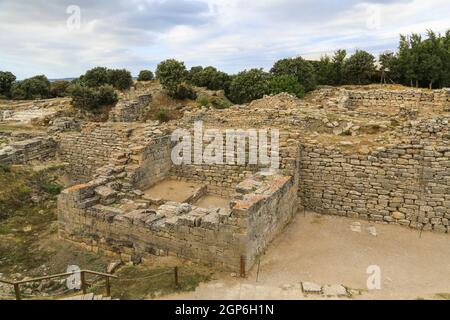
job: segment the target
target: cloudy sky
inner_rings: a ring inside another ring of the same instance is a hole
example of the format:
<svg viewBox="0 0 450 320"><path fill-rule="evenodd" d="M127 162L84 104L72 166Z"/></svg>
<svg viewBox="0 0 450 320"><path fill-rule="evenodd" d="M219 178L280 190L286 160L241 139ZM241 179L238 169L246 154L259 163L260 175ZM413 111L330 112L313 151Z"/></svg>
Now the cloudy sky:
<svg viewBox="0 0 450 320"><path fill-rule="evenodd" d="M45 74L50 78L74 77L95 66L119 67L130 69L134 75L143 68L154 69L159 61L169 58L174 58L184 61L188 67L196 65L212 65L231 73L247 68L258 67L268 68L279 58L301 55L307 58L316 58L340 48L352 51L358 48L377 54L397 47L399 35L413 32L424 33L428 28L442 33L449 28L450 0L368 0L364 1L346 0L162 0L62 0L0 0L0 70L11 70L19 79L37 74Z"/></svg>

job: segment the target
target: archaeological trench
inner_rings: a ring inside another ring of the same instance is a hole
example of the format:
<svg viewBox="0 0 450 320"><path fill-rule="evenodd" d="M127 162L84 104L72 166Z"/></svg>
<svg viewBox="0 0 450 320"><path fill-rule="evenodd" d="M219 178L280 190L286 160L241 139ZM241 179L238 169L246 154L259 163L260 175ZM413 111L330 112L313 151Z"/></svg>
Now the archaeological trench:
<svg viewBox="0 0 450 320"><path fill-rule="evenodd" d="M88 122L50 112L53 105L42 103L34 108L35 112L51 118L46 133L24 134L0 133L9 142L0 147L0 164L22 164L46 161L56 161L64 165L68 186L58 197L59 234L61 238L79 244L87 250L101 254L119 256L126 261L144 259L150 255L173 255L223 270L239 272L244 263L246 272L290 222L296 213L302 210L366 220L376 223L394 224L430 232L450 233L450 90L439 90L387 89L358 87L345 89L322 87L301 100L286 94L265 97L246 105L237 105L223 110L200 108L188 108L181 119L162 124L155 121L142 121L142 117L153 96L144 90L133 90L112 109L107 122ZM279 129L280 170L275 171L253 164L172 164L171 153L175 143L171 138L173 130L183 128L191 132L195 121L202 121L204 128L229 129ZM3 111L3 122L20 120L20 112Z"/></svg>

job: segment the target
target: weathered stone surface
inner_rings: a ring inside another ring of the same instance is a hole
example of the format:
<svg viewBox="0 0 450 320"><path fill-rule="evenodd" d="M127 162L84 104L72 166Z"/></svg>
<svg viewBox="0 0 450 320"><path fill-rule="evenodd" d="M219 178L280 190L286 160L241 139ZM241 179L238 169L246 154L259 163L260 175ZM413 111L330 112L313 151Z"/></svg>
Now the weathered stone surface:
<svg viewBox="0 0 450 320"><path fill-rule="evenodd" d="M302 288L304 293L311 294L318 294L322 293L322 289L321 285L315 283L309 282L302 282Z"/></svg>

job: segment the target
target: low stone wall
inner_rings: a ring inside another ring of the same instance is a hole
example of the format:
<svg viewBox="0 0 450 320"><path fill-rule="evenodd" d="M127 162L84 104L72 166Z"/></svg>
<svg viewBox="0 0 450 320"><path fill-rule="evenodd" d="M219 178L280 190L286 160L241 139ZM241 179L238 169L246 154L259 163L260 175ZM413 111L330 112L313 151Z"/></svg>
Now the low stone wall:
<svg viewBox="0 0 450 320"><path fill-rule="evenodd" d="M25 164L33 160L38 160L42 161L50 159L55 157L57 144L52 138L48 137L38 137L30 139L14 142L5 147L0 150L0 164Z"/></svg>
<svg viewBox="0 0 450 320"><path fill-rule="evenodd" d="M245 258L247 271L251 268L257 256L264 250L268 243L281 229L295 212L295 202L291 201L297 190L292 178L277 175L261 176L256 175L251 181L245 182L236 190L237 194L232 202L230 210L197 208L191 205L170 202L160 206L157 210L141 209L128 211L100 203L102 182L93 181L85 185L80 185L64 190L58 198L58 219L60 227L60 236L84 244L85 248L97 252L120 255L124 260L137 260L149 254L166 255L174 255L222 269L239 272L241 265L241 257ZM257 216L262 216L267 225L262 225Z"/></svg>
<svg viewBox="0 0 450 320"><path fill-rule="evenodd" d="M365 219L381 222L405 225L414 228L444 232L449 232L450 208L450 146L448 141L436 141L432 144L411 140L400 144L388 147L384 147L365 155L359 154L347 154L328 148L323 148L310 144L306 144L302 146L300 162L300 184L299 195L307 208L317 212Z"/></svg>
<svg viewBox="0 0 450 320"><path fill-rule="evenodd" d="M151 95L142 95L138 96L136 100L125 100L119 101L115 107L111 111L109 115L109 121L116 122L133 122L142 120L145 111L152 99Z"/></svg>

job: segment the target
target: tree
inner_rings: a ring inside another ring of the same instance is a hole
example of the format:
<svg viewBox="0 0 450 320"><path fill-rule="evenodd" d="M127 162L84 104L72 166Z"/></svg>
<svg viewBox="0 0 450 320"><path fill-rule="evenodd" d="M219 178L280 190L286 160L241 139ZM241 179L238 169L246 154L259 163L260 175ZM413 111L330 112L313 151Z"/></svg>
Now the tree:
<svg viewBox="0 0 450 320"><path fill-rule="evenodd" d="M276 76L285 75L291 75L295 76L300 84L304 87L306 91L310 91L315 89L316 85L316 80L315 71L313 65L309 62L300 57L295 58L289 58L280 60L275 63L271 70L271 73Z"/></svg>
<svg viewBox="0 0 450 320"><path fill-rule="evenodd" d="M316 76L317 80L317 83L321 85L333 85L334 83L334 66L332 61L330 57L328 56L323 56L320 60L314 63Z"/></svg>
<svg viewBox="0 0 450 320"><path fill-rule="evenodd" d="M158 64L156 72L156 76L159 80L163 88L168 91L169 95L174 96L176 93L179 85L185 80L187 71L184 63L173 59L169 59L162 62Z"/></svg>
<svg viewBox="0 0 450 320"><path fill-rule="evenodd" d="M217 70L216 68L210 66L203 69L196 69L193 74L190 71L190 82L195 85L201 87L205 87L211 90L227 90L229 86L231 81L229 76L225 73Z"/></svg>
<svg viewBox="0 0 450 320"><path fill-rule="evenodd" d="M154 79L154 75L152 71L148 70L141 70L138 77L138 81L150 81Z"/></svg>
<svg viewBox="0 0 450 320"><path fill-rule="evenodd" d="M187 80L192 81L192 80L196 74L202 71L203 69L203 67L201 66L194 66L193 68L192 66L188 73Z"/></svg>
<svg viewBox="0 0 450 320"><path fill-rule="evenodd" d="M68 95L68 94L67 90L70 85L70 82L68 81L62 80L59 80L51 82L51 89L50 89L52 98L53 97L64 97Z"/></svg>
<svg viewBox="0 0 450 320"><path fill-rule="evenodd" d="M11 96L15 99L42 99L50 97L50 82L45 75L40 75L36 76L14 83L11 89Z"/></svg>
<svg viewBox="0 0 450 320"><path fill-rule="evenodd" d="M376 69L375 64L375 57L371 54L365 51L361 50L357 50L353 55L346 60L345 65L345 71L346 77L350 84L358 84L358 85L370 83L373 75Z"/></svg>
<svg viewBox="0 0 450 320"><path fill-rule="evenodd" d="M8 72L0 71L0 95L3 95L9 97L11 93L11 89L16 79L15 75L10 72Z"/></svg>
<svg viewBox="0 0 450 320"><path fill-rule="evenodd" d="M111 85L103 85L97 88L94 88L79 84L73 84L69 89L72 100L72 105L76 108L92 111L102 106L114 104L118 99L117 95Z"/></svg>
<svg viewBox="0 0 450 320"><path fill-rule="evenodd" d="M265 95L270 93L270 85L271 75L261 69L253 69L240 72L232 81L230 87L230 92L229 96L230 100L236 103L240 104L249 102L253 100L262 98Z"/></svg>
<svg viewBox="0 0 450 320"><path fill-rule="evenodd" d="M298 82L296 77L292 75L283 75L279 76L275 76L271 78L270 85L270 94L276 94L284 92L295 95L300 98L305 96L305 92L304 87Z"/></svg>
<svg viewBox="0 0 450 320"><path fill-rule="evenodd" d="M193 100L197 99L197 95L196 93L191 86L185 83L183 83L178 85L176 90L173 96L174 98L182 100L186 99L190 99Z"/></svg>
<svg viewBox="0 0 450 320"><path fill-rule="evenodd" d="M393 52L385 52L381 54L380 54L379 58L380 66L380 70L382 74L382 79L380 80L384 83L386 83L388 79L392 82L397 82L400 80L399 73L399 64L398 59Z"/></svg>
<svg viewBox="0 0 450 320"><path fill-rule="evenodd" d="M111 69L107 71L108 79L107 84L108 84L114 87L115 89L120 90L126 90L130 88L133 84L133 79L131 74L128 70L122 69Z"/></svg>
<svg viewBox="0 0 450 320"><path fill-rule="evenodd" d="M334 81L332 81L334 85L342 85L346 83L345 74L345 63L347 55L347 54L346 50L340 49L335 52L333 58L332 57L333 70L332 74L333 80Z"/></svg>

